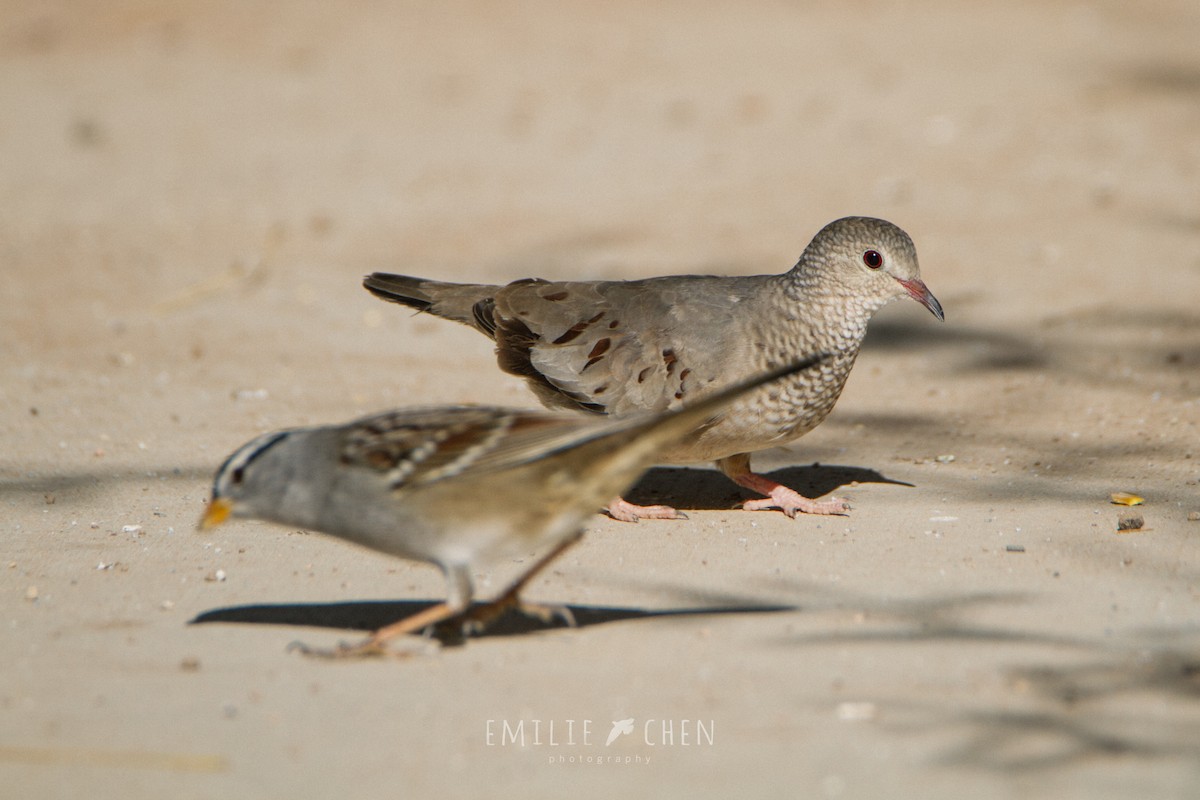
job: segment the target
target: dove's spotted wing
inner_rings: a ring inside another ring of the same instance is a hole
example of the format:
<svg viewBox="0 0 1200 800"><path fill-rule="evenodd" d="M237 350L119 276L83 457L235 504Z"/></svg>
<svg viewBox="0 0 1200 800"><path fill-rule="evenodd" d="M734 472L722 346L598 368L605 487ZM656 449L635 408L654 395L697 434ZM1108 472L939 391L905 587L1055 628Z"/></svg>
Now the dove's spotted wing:
<svg viewBox="0 0 1200 800"><path fill-rule="evenodd" d="M753 318L770 276L738 277L678 276L625 282L567 282L521 281L506 286L476 312L492 318L500 367L527 380L545 405L625 416L677 407L711 384L722 385L744 371L744 348L750 345L740 328L728 321ZM725 324L705 326L704 321L722 320ZM731 373L729 367L737 362L739 369Z"/></svg>

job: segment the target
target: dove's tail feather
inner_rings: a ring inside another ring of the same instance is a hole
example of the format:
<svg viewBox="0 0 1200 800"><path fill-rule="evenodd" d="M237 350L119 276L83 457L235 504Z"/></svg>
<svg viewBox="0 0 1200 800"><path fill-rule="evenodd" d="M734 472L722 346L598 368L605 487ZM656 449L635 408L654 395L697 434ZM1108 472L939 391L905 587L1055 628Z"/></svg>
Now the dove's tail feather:
<svg viewBox="0 0 1200 800"><path fill-rule="evenodd" d="M377 272L363 278L363 286L374 295L386 301L393 302L473 327L489 336L493 336L494 328L490 314L492 297L499 287L490 285L450 283L403 275Z"/></svg>

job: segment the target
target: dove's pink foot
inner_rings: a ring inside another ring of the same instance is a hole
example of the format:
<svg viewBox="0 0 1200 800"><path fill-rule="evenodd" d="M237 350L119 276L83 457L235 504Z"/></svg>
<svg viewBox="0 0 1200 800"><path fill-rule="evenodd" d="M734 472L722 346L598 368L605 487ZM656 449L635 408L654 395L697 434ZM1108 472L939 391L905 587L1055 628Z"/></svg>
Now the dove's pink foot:
<svg viewBox="0 0 1200 800"><path fill-rule="evenodd" d="M745 453L719 460L717 464L727 476L740 486L766 496L762 499L744 501L744 510L758 510L779 509L793 519L798 512L819 515L845 515L851 507L847 501L834 497L823 500L816 500L803 496L794 490L764 476L752 472L749 467L749 456Z"/></svg>
<svg viewBox="0 0 1200 800"><path fill-rule="evenodd" d="M743 508L747 510L765 510L777 508L781 510L788 516L794 518L797 512L820 515L845 515L850 509L849 503L843 499L832 497L826 500L816 500L806 497L787 487L756 475L755 477L770 484L774 484L774 488L767 490L741 483L745 487L769 496L762 499L744 501Z"/></svg>
<svg viewBox="0 0 1200 800"><path fill-rule="evenodd" d="M687 519L687 515L671 507L663 505L641 506L628 502L619 496L604 509L612 518L619 521L636 523L640 519Z"/></svg>

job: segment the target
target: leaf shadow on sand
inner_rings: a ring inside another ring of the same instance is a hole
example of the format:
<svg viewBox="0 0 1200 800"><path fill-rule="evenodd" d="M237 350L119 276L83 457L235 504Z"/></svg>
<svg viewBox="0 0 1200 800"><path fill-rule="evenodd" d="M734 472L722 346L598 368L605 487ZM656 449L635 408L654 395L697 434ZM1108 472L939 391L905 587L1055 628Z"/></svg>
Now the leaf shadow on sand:
<svg viewBox="0 0 1200 800"><path fill-rule="evenodd" d="M997 654L992 666L1005 686L998 694L924 701L906 692L881 691L869 700L882 709L880 727L903 739L952 730L954 744L939 747L933 759L942 766L1036 775L1112 758L1159 763L1200 764L1200 638L1192 624L1156 629L1133 629L1114 636L1096 637L1061 629L1049 630L1020 624L1023 608L1036 601L1036 596L1014 592L983 592L899 598L809 588L805 610L815 619L823 612L857 613L854 624L821 626L777 639L780 646L809 648L832 645L841 648L866 644L899 652L929 645L960 644L984 648ZM977 619L974 612L1011 608L1013 626ZM962 670L978 669L968 658Z"/></svg>
<svg viewBox="0 0 1200 800"><path fill-rule="evenodd" d="M1008 669L1007 678L1019 700L1008 706L948 709L930 707L909 709L908 722L900 725L908 734L935 724L955 731L958 744L943 751L938 759L943 765L1033 775L1106 759L1194 765L1200 761L1200 650L1163 643L1135 649L1103 649L1092 658L1077 664L1036 664Z"/></svg>
<svg viewBox="0 0 1200 800"><path fill-rule="evenodd" d="M170 482L199 482L206 484L212 480L215 465L167 465L147 463L136 467L127 464L115 466L96 466L82 469L46 470L11 477L0 474L0 498L8 502L39 508L49 504L88 506L122 485L140 484L147 489Z"/></svg>

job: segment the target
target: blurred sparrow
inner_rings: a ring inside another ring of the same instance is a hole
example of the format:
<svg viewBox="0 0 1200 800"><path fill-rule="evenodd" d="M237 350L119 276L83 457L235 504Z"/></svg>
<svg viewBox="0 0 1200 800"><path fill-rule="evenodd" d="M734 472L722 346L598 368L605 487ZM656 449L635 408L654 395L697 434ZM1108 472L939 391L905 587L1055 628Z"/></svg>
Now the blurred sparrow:
<svg viewBox="0 0 1200 800"><path fill-rule="evenodd" d="M448 581L447 600L380 629L357 645L307 653L338 656L381 652L385 641L452 619L482 626L511 605L520 605L518 594L534 576L582 535L583 521L602 505L631 486L668 445L720 421L732 403L751 389L819 364L821 357L811 357L748 379L672 411L618 420L488 407L413 408L383 413L342 425L301 428L265 434L240 447L217 471L209 504L199 525L205 529L232 517L256 518L318 531L389 554L438 565ZM472 612L473 588L471 574L477 565L548 548L548 552L493 601Z"/></svg>

